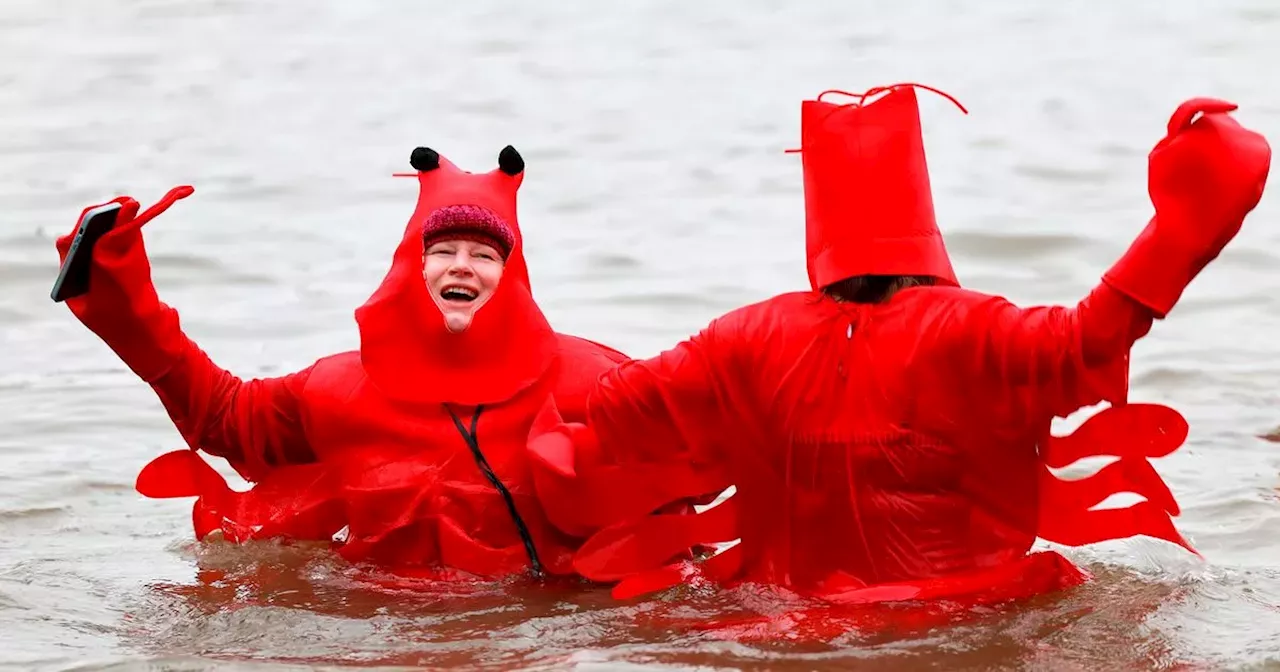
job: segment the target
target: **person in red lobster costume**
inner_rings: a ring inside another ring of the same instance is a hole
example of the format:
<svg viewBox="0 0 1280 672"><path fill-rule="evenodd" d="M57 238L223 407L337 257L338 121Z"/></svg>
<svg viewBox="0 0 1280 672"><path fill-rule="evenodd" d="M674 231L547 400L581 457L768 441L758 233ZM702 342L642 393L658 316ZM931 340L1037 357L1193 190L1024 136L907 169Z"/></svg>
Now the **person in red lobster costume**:
<svg viewBox="0 0 1280 672"><path fill-rule="evenodd" d="M411 155L420 194L384 281L356 313L361 349L329 356L285 377L244 381L216 365L180 328L177 312L157 299L140 228L193 189L180 186L142 215L132 198L117 199L124 207L117 226L97 243L89 293L68 301L71 311L153 388L190 448L158 457L139 474L137 490L150 497L199 497L192 512L198 538L217 532L235 541L266 538L325 540L346 534L337 549L347 558L429 576L458 572L486 578L521 573L572 574L571 556L580 541L549 526L534 495L526 448L531 423L548 396L581 420L586 395L597 376L626 357L604 346L553 331L532 297L515 204L525 161L509 146L499 154L499 168L481 175L462 171L431 149L417 148ZM255 487L247 492L233 492L196 450L225 458ZM66 235L56 245L64 259L72 237Z"/></svg>
<svg viewBox="0 0 1280 672"><path fill-rule="evenodd" d="M539 416L532 441L539 495L554 524L575 535L591 535L574 559L585 577L613 584L615 597L631 597L698 578L726 585L760 582L841 605L944 599L972 604L1008 601L1079 584L1088 577L1056 552L1030 552L1036 538L1071 546L1143 534L1192 548L1172 525L1178 504L1147 458L1165 456L1186 440L1187 424L1173 408L1127 402L1130 347L1174 307L1185 288L1234 236L1260 198L1271 161L1268 143L1227 115L1236 105L1209 99L1190 100L1177 109L1150 157L1149 191L1156 213L1127 251L1078 305L1021 308L998 296L961 288L936 223L914 85L893 85L835 104L825 93L801 107L807 265L810 287L731 311L685 342L650 359L626 362L603 376L588 400L586 424L564 420L551 405ZM1091 477L1067 481L1049 471L1098 454L1119 458ZM1064 438L1050 435L1051 421L1105 400L1111 405ZM660 509L671 502L707 501L732 484L733 495L695 516ZM1146 500L1127 508L1093 508L1118 491L1138 493Z"/></svg>

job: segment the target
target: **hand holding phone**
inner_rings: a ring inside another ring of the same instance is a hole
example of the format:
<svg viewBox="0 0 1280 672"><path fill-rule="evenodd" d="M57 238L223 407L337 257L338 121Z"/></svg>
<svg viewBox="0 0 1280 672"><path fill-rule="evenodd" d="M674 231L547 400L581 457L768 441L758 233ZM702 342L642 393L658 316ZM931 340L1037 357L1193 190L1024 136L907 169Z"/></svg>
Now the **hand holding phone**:
<svg viewBox="0 0 1280 672"><path fill-rule="evenodd" d="M54 284L51 294L52 301L60 302L83 295L89 291L93 250L99 239L114 227L122 207L119 202L112 202L86 211L79 224L69 250L61 266L59 274Z"/></svg>
<svg viewBox="0 0 1280 672"><path fill-rule="evenodd" d="M140 249L141 237L133 234L152 219L165 211L178 200L188 197L195 191L192 187L184 185L171 189L159 202L139 214L139 203L131 197L120 197L108 203L85 210L75 231L57 239L56 246L63 260L62 266L51 296L56 303L81 296L89 291L89 278L95 252L103 264L109 258L119 263L124 255L129 255L136 242ZM144 272L150 272L144 251L135 259L141 263Z"/></svg>

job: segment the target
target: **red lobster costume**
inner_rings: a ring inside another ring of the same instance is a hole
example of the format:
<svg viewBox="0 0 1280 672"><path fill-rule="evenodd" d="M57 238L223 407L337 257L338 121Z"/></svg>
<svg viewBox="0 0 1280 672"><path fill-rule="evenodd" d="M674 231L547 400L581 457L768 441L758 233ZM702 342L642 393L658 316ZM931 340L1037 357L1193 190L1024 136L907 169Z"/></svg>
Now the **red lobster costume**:
<svg viewBox="0 0 1280 672"><path fill-rule="evenodd" d="M190 448L158 457L139 474L137 489L149 497L198 497L192 514L199 539L216 530L235 541L264 538L328 540L346 527L343 556L426 573L455 570L485 578L532 570L555 575L572 574L571 556L581 541L549 525L534 494L526 444L532 421L549 396L579 420L593 380L625 356L604 346L553 331L532 297L516 213L516 198L525 163L511 146L499 154L499 168L481 175L462 171L430 149L418 148L411 157L421 191L383 284L356 313L361 349L328 357L285 377L244 381L215 365L181 330L176 311L157 299L140 227L194 190L181 186L139 216L137 201L123 196L120 222L96 246L90 293L67 302L73 312L154 389ZM462 213L482 212L514 241L498 286L464 332L450 334L423 281L423 223L437 210L459 206ZM234 493L194 449L226 458L255 488ZM72 237L66 235L56 245L64 258Z"/></svg>
<svg viewBox="0 0 1280 672"><path fill-rule="evenodd" d="M969 604L1007 601L1080 584L1087 576L1056 552L1029 553L1036 537L1072 546L1139 535L1162 538L1192 550L1171 522L1180 510L1149 460L1178 449L1188 433L1183 417L1165 406L1126 403L1130 346L1173 308L1185 287L1235 234L1262 194L1271 156L1267 142L1229 117L1232 104L1199 98L1180 106L1150 157L1150 192L1156 214L1128 251L1076 307L1026 307L960 287L935 221L914 84L873 89L849 104L805 100L801 109L808 269L812 291L784 294L719 317L697 335L650 360L628 362L604 375L589 399L586 424L566 422L550 407L539 418L532 443L539 494L553 523L573 535L593 534L574 559L585 577L616 583L615 596L635 596L699 576L722 584L767 583L843 605L945 598ZM936 285L907 288L878 304L841 303L819 291L842 279L863 275L930 276ZM1105 400L1111 405L1067 437L1050 436L1051 420ZM1091 477L1067 482L1049 471L1098 454L1120 458ZM707 500L731 484L736 493L697 516L658 510L670 502ZM1146 500L1121 510L1092 508L1119 491L1139 493ZM699 563L690 555L736 541L733 547Z"/></svg>

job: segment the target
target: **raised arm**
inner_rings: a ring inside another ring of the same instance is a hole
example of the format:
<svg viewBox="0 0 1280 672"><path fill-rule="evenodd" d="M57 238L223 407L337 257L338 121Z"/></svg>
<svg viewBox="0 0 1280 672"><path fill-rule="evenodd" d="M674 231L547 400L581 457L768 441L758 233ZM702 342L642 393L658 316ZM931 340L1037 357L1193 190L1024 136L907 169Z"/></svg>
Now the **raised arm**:
<svg viewBox="0 0 1280 672"><path fill-rule="evenodd" d="M1156 214L1130 248L1104 275L1101 283L1075 307L1020 308L998 298L972 299L959 314L964 323L944 331L959 335L954 354L970 365L975 375L994 375L1011 384L1057 390L1047 399L1057 415L1103 400L1122 402L1127 392L1127 355L1133 343L1149 331L1152 320L1167 315L1188 285L1239 231L1245 216L1259 203L1269 169L1271 151L1265 139L1226 115L1235 105L1199 98L1181 105L1170 121L1167 135L1150 154L1149 190Z"/></svg>
<svg viewBox="0 0 1280 672"><path fill-rule="evenodd" d="M172 189L158 204L139 214L136 200L124 196L115 200L123 205L115 227L101 238L94 250L89 293L66 300L70 310L87 327L101 338L132 371L152 386L189 446L226 458L247 478L253 481L272 465L307 462L314 459L302 428L298 397L309 370L279 378L244 381L219 367L182 332L177 311L158 300L140 227L194 191L190 186ZM56 241L60 258L65 259L74 234L65 235Z"/></svg>

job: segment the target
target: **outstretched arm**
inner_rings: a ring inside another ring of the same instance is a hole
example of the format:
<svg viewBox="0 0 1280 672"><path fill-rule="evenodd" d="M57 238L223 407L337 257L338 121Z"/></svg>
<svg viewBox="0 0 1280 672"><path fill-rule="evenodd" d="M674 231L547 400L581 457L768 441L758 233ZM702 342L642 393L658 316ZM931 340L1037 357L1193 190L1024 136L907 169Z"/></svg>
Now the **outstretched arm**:
<svg viewBox="0 0 1280 672"><path fill-rule="evenodd" d="M587 406L587 423L598 436L601 450L618 461L662 461L676 456L697 461L708 457L707 451L724 442L729 423L743 408L731 380L735 370L734 344L741 340L736 312L714 321L698 334L650 359L625 362L601 376L589 398Z"/></svg>
<svg viewBox="0 0 1280 672"><path fill-rule="evenodd" d="M1073 308L1059 307L1019 308L1003 300L988 297L961 310L963 325L950 331L960 335L965 355L975 372L993 373L1011 384L1042 385L1054 380L1060 392L1049 399L1056 415L1103 400L1122 402L1127 390L1127 353L1135 341L1148 333L1153 319L1166 316L1189 284L1238 232L1246 215L1258 204L1269 169L1271 150L1263 137L1242 127L1227 115L1235 105L1200 98L1184 104L1172 115L1167 135L1150 154L1149 191L1156 213L1142 233L1086 299Z"/></svg>
<svg viewBox="0 0 1280 672"><path fill-rule="evenodd" d="M1082 407L1104 401L1120 404L1126 400L1128 376L1127 355L1133 344L1150 330L1154 316L1148 309L1103 282L1075 307L1053 306L1021 308L1002 298L968 293L956 293L962 307L950 314L956 317L933 323L944 328L938 336L951 342L944 355L972 377L1000 381L1005 388L1016 389L1023 387L1039 390L1051 413L1065 416Z"/></svg>
<svg viewBox="0 0 1280 672"><path fill-rule="evenodd" d="M194 191L188 186L171 190L159 203L139 215L137 201L126 196L115 200L123 205L115 227L100 239L94 250L89 293L66 300L71 311L82 323L101 338L136 374L153 387L188 445L228 459L247 478L254 481L271 465L312 461L314 457L303 433L298 398L310 370L283 377L245 382L219 367L182 332L176 310L158 300L140 227ZM60 257L65 259L74 234L67 234L56 241Z"/></svg>

